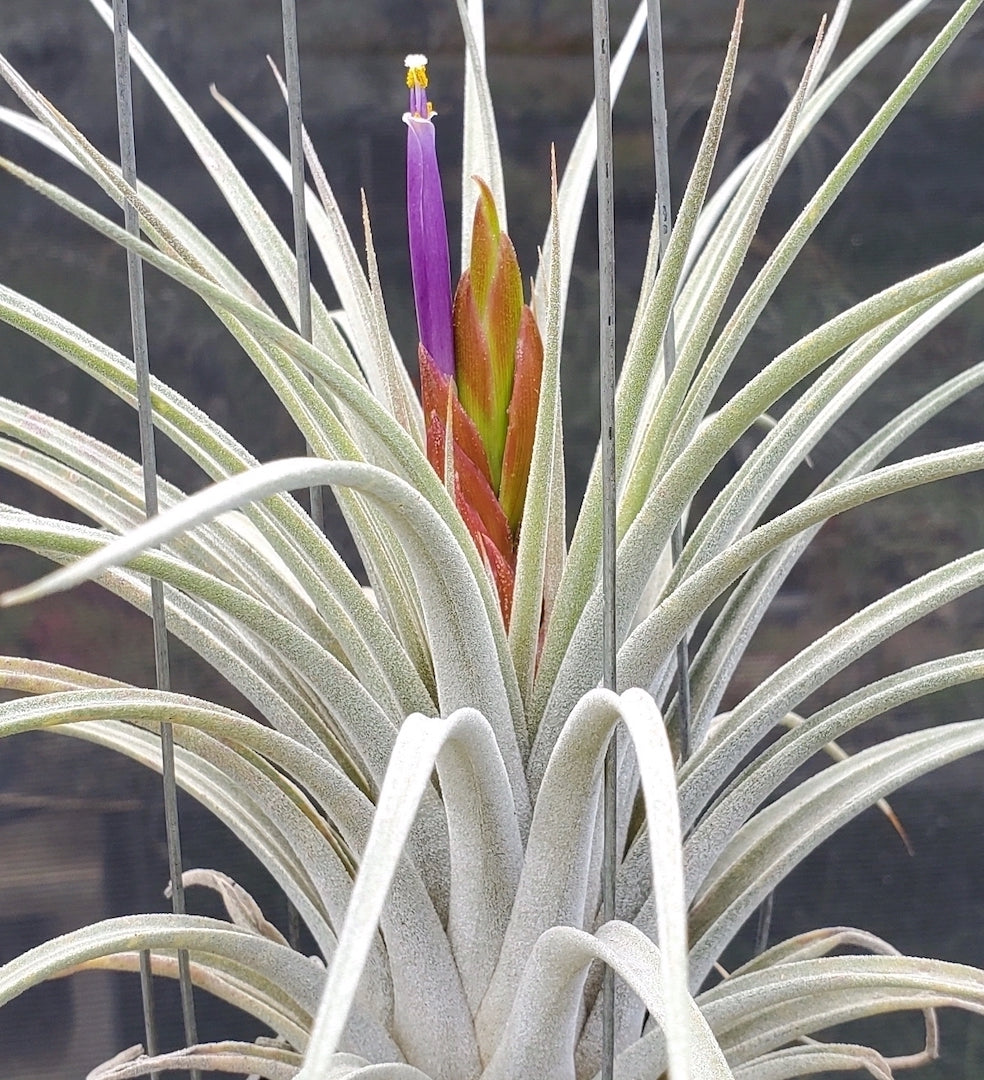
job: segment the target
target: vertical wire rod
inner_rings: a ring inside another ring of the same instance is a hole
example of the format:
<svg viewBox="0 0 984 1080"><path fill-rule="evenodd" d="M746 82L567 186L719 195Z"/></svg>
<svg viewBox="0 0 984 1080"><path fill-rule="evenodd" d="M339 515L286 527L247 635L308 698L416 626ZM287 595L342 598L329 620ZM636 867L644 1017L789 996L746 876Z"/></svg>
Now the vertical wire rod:
<svg viewBox="0 0 984 1080"><path fill-rule="evenodd" d="M158 512L157 470L150 388L150 374L142 264L138 256L128 249L127 264L133 346L137 387L139 431L146 513L149 518ZM115 68L122 178L132 187L136 187L136 164L130 68L127 0L113 0ZM185 911L174 755L173 731L168 723L161 728L163 799L173 913L182 915ZM150 579L151 603L157 689L170 690L170 673L163 587L158 579ZM179 980L185 1038L188 1046L197 1044L197 1028L187 949L178 951ZM137 209L128 201L124 203L125 227L133 236L140 235ZM145 1025L149 1042L157 1043L156 1026L152 1002L145 996ZM149 985L151 972L149 952L141 956L142 984ZM192 1070L192 1080L199 1080L200 1072ZM148 1052L155 1053L158 1048L148 1045Z"/></svg>
<svg viewBox="0 0 984 1080"><path fill-rule="evenodd" d="M292 204L298 295L298 328L301 337L310 342L312 338L310 253L305 201L305 171L303 141L303 117L296 7L295 0L281 0L289 135L289 144L292 179ZM325 523L323 493L321 487L313 486L309 492L311 516L320 531L324 531Z"/></svg>
<svg viewBox="0 0 984 1080"><path fill-rule="evenodd" d="M609 10L607 0L592 0L593 49L597 138L598 233L599 255L601 464L602 488L602 587L604 606L603 651L603 686L617 691L615 597L616 563L615 390L615 264L613 186L613 143L611 114ZM602 889L602 915L606 923L615 917L615 880L617 865L617 733L613 730L604 765ZM602 988L603 1039L601 1073L603 1080L612 1079L614 1066L615 998L614 971L607 967Z"/></svg>
<svg viewBox="0 0 984 1080"><path fill-rule="evenodd" d="M142 1007L144 1020L145 1042L148 1055L153 1056L159 1052L159 1040L156 1021L155 989L152 970L152 960L150 950L141 950L139 954L139 969ZM147 880L148 852L142 841L142 837L149 829L148 815L144 812L139 814L139 836L137 830L129 829L126 838L127 848L125 855L133 873L137 874L138 880ZM150 1073L152 1080L158 1080L160 1073L154 1071Z"/></svg>
<svg viewBox="0 0 984 1080"><path fill-rule="evenodd" d="M668 128L665 94L665 71L662 42L661 0L647 0L647 33L650 80L659 253L659 264L663 260L672 230L672 212L670 190ZM690 754L691 702L688 640L685 634L677 644L677 712L679 724L679 743L681 760L685 761ZM674 308L670 306L663 345L664 383L668 381L676 365L676 348ZM671 558L674 565L680 560L683 544L682 522L677 520L671 536Z"/></svg>
<svg viewBox="0 0 984 1080"><path fill-rule="evenodd" d="M768 893L759 908L756 936L753 955L758 956L767 950L768 946L774 908L775 890Z"/></svg>
<svg viewBox="0 0 984 1080"><path fill-rule="evenodd" d="M310 342L312 338L312 320L310 254L305 198L305 171L303 141L303 114L300 75L299 46L295 0L282 0L282 15L289 136L289 146L292 180L292 203L298 299L298 327L301 337ZM312 519L319 530L324 532L325 520L323 489L313 485L309 490L310 512ZM299 948L300 936L300 919L296 907L287 899L288 939L292 947Z"/></svg>

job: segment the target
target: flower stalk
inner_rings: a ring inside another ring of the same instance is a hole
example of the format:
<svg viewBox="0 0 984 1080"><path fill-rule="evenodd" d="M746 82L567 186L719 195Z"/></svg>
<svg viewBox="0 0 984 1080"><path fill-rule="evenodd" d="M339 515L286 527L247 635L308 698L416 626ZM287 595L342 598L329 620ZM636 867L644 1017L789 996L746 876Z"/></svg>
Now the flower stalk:
<svg viewBox="0 0 984 1080"><path fill-rule="evenodd" d="M450 460L453 474L444 478L496 587L505 626L509 623L518 543L533 448L543 360L542 342L532 309L524 303L522 279L513 244L502 229L491 191L479 177L470 259L451 300L447 228L437 160L432 104L427 100L426 58L416 53L406 58L410 105L404 117L408 127L407 174L409 244L419 338L418 355L428 459L442 477ZM451 455L446 454L449 432L452 440Z"/></svg>

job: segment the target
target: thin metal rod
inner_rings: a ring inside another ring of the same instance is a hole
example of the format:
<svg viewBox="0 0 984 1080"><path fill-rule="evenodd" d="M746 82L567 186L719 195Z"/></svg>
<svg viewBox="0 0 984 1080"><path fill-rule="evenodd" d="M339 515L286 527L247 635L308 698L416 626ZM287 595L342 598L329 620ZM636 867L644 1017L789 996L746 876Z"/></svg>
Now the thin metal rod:
<svg viewBox="0 0 984 1080"><path fill-rule="evenodd" d="M759 908L759 914L753 955L757 956L767 950L771 927L774 908L775 892L774 890L767 894Z"/></svg>
<svg viewBox="0 0 984 1080"><path fill-rule="evenodd" d="M147 1054L154 1057L159 1051L159 1039L156 1018L156 1008L152 968L151 952L145 949L139 952L139 963L141 998L144 1023L144 1037ZM150 1074L151 1080L158 1080L160 1073L153 1070Z"/></svg>
<svg viewBox="0 0 984 1080"><path fill-rule="evenodd" d="M659 244L659 263L663 260L672 230L672 212L670 192L668 127L665 97L665 71L662 42L661 0L647 0L647 29L655 171L656 204ZM677 711L679 727L679 745L681 760L686 760L690 754L691 704L688 642L685 635L677 644ZM663 347L664 377L667 382L676 365L676 349L674 309L670 307ZM675 523L671 538L671 557L674 565L680 560L683 544L682 522Z"/></svg>
<svg viewBox="0 0 984 1080"><path fill-rule="evenodd" d="M600 333L600 382L602 509L602 586L604 605L603 650L603 686L617 691L615 598L616 574L615 375L616 340L615 331L615 265L613 189L613 142L611 113L609 12L607 0L592 0L595 101L598 151L597 157ZM617 735L614 731L605 758L603 811L604 831L602 870L602 913L605 922L615 918L615 881L617 864ZM601 1073L603 1080L612 1080L614 1064L615 1000L614 971L606 969L602 990L603 1037Z"/></svg>
<svg viewBox="0 0 984 1080"><path fill-rule="evenodd" d="M310 342L312 337L311 274L309 240L305 198L305 168L303 142L303 114L300 75L299 46L295 0L282 0L282 15L289 136L289 144L292 178L292 204L298 298L298 327L301 337ZM309 490L310 515L318 529L323 532L325 527L324 493L320 486L312 486ZM288 939L292 947L300 949L300 918L295 906L287 899ZM308 453L312 452L309 444Z"/></svg>
<svg viewBox="0 0 984 1080"><path fill-rule="evenodd" d="M310 255L305 200L305 171L303 141L303 116L300 74L299 49L295 0L282 0L282 16L291 168L292 172L292 206L298 290L298 327L301 337L310 342L312 338L311 289ZM318 528L323 531L325 522L323 492L320 487L314 486L309 491L311 516Z"/></svg>
<svg viewBox="0 0 984 1080"><path fill-rule="evenodd" d="M158 513L157 469L150 387L150 374L142 264L138 256L128 249L127 263L133 347L137 386L139 431L146 513L149 518ZM136 164L130 68L127 0L114 0L114 44L121 168L124 181L136 188ZM161 733L164 814L173 910L177 915L185 911L172 727L164 723ZM170 673L163 587L158 579L150 579L151 602L157 689L170 690ZM197 1031L188 954L185 949L177 952L185 1038L189 1047L197 1042ZM136 208L128 201L124 205L125 226L132 235L139 235L139 222ZM145 997L145 1024L150 1038L155 1042L152 998ZM149 953L141 959L142 983L151 970ZM191 1080L198 1080L200 1073L194 1069Z"/></svg>

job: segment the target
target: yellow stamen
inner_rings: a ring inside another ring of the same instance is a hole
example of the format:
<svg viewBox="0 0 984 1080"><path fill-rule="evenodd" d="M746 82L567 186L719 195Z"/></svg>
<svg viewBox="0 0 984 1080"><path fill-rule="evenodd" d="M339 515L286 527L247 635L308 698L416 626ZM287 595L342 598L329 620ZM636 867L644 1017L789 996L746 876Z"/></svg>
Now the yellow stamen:
<svg viewBox="0 0 984 1080"><path fill-rule="evenodd" d="M409 89L426 89L428 85L426 70L427 58L421 54L409 54L405 60L407 71L406 81Z"/></svg>

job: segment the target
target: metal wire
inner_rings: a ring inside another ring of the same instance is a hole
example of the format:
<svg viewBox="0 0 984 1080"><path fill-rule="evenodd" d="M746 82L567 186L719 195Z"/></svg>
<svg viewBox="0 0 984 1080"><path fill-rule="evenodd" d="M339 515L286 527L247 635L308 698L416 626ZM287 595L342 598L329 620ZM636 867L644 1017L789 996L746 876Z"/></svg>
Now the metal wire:
<svg viewBox="0 0 984 1080"><path fill-rule="evenodd" d="M149 950L141 950L139 955L141 999L144 1022L144 1037L148 1055L156 1054L160 1048L156 1022L155 988L152 971L151 954ZM142 840L149 827L147 808L143 807L136 825L127 832L125 839L127 846L124 857L138 880L148 880L148 851ZM154 1080L161 1074L152 1071L151 1076Z"/></svg>
<svg viewBox="0 0 984 1080"><path fill-rule="evenodd" d="M758 956L767 949L770 935L774 908L775 890L768 893L759 908L758 918L754 948L754 955Z"/></svg>
<svg viewBox="0 0 984 1080"><path fill-rule="evenodd" d="M137 387L138 417L146 512L150 518L158 512L157 470L150 388L150 375L142 265L138 256L128 249L127 264L133 347ZM122 176L129 185L136 187L136 165L129 52L127 0L114 0L114 44L118 123ZM163 800L173 912L181 915L185 911L172 727L164 723L161 730ZM157 689L165 691L171 689L167 634L162 582L152 578L150 587ZM187 949L178 951L179 980L185 1037L188 1046L197 1044L197 1028ZM153 997L149 990L152 972L149 951L141 954L141 983L144 995L145 1025L148 1053L158 1053ZM124 205L125 227L133 235L139 235L139 222L136 208L128 201ZM199 1080L200 1072L192 1070L192 1080Z"/></svg>
<svg viewBox="0 0 984 1080"><path fill-rule="evenodd" d="M600 358L601 470L603 497L602 522L602 585L604 604L603 653L603 686L617 690L615 597L616 567L615 385L615 266L613 188L613 143L611 115L609 10L607 0L593 0L592 9L597 155L600 336L599 340ZM617 865L617 733L613 732L606 755L604 771L604 842L602 866L602 912L605 923L615 917L615 880ZM614 971L607 967L602 988L603 1041L601 1078L612 1079L614 1064Z"/></svg>
<svg viewBox="0 0 984 1080"><path fill-rule="evenodd" d="M298 327L300 335L307 341L312 341L311 288L310 257L305 200L305 169L303 145L303 118L296 8L295 0L282 0L282 16L291 168L292 172L292 205L298 292ZM309 492L311 517L320 530L324 530L324 505L322 488L315 486Z"/></svg>
<svg viewBox="0 0 984 1080"><path fill-rule="evenodd" d="M139 955L141 999L144 1022L144 1035L145 1045L148 1055L153 1056L159 1052L159 1043L156 1020L156 1007L150 950L141 950ZM156 1071L152 1071L149 1076L154 1080L158 1080L160 1073Z"/></svg>
<svg viewBox="0 0 984 1080"><path fill-rule="evenodd" d="M312 341L312 320L310 254L305 199L305 169L303 145L303 118L296 8L295 0L282 0L282 16L291 168L292 174L292 203L298 298L298 327L300 335L307 341ZM313 485L309 490L310 514L318 529L324 532L325 520L323 489ZM300 918L295 906L287 899L288 939L293 948L298 949L300 942Z"/></svg>
<svg viewBox="0 0 984 1080"><path fill-rule="evenodd" d="M659 262L663 260L672 230L672 211L670 193L668 130L665 96L665 70L663 56L660 0L647 0L647 32L650 79L659 252ZM688 641L685 635L677 644L677 707L680 760L686 761L690 754L691 703ZM664 379L668 381L676 365L676 348L674 311L671 305L663 345ZM682 522L675 523L671 538L671 554L673 565L677 563L682 553L683 539Z"/></svg>

